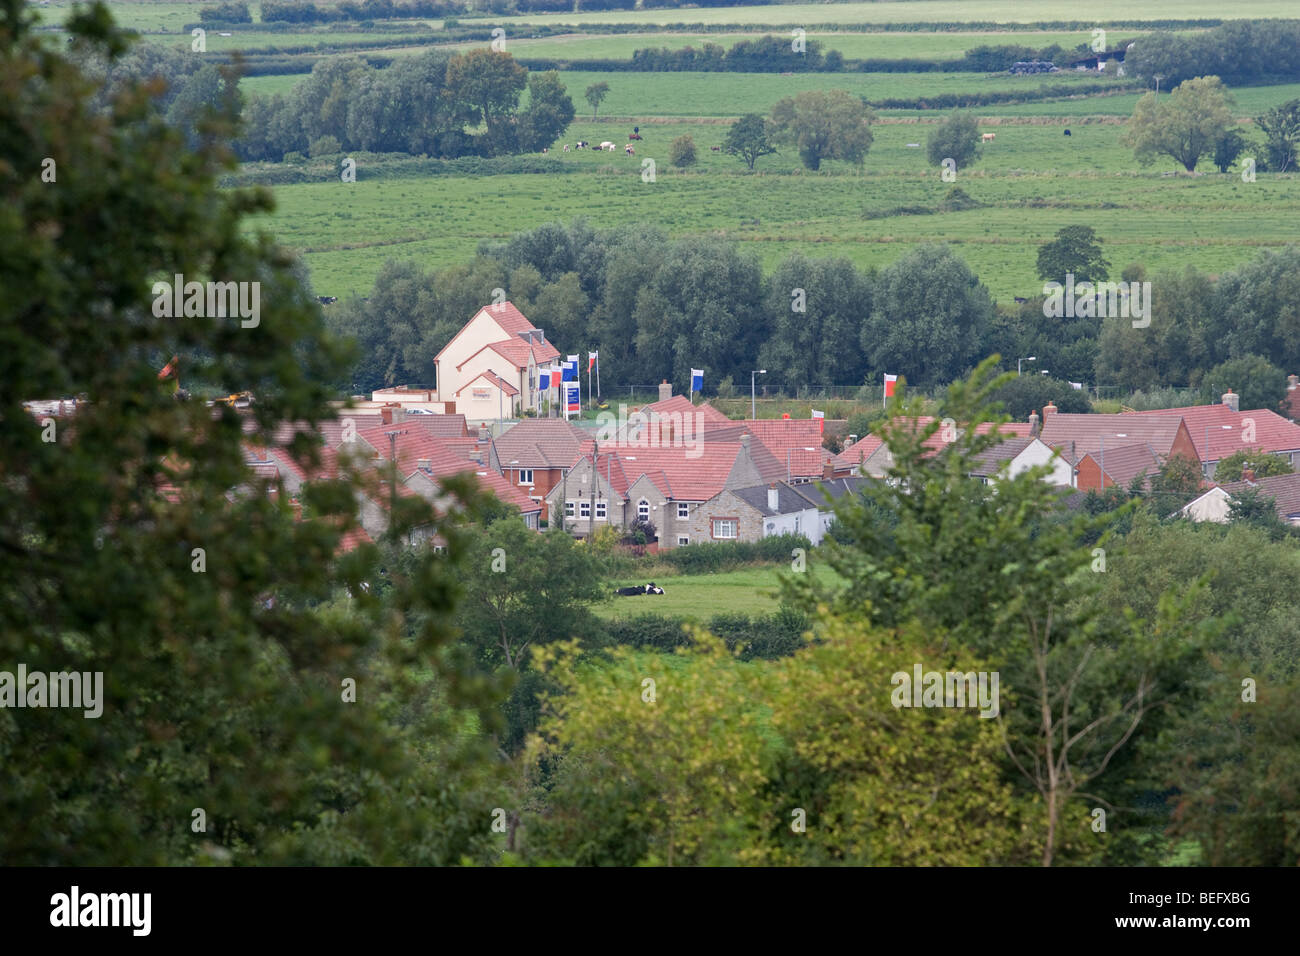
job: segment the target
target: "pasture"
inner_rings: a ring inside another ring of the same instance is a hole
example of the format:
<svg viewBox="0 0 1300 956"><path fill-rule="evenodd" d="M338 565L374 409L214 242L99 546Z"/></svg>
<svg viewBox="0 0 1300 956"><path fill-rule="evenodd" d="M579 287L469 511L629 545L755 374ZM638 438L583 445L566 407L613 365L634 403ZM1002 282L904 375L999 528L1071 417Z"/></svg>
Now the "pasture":
<svg viewBox="0 0 1300 956"><path fill-rule="evenodd" d="M777 596L780 576L790 573L787 569L768 566L757 566L732 571L709 574L655 578L655 583L665 589L665 594L654 596L613 597L609 600L592 606L593 613L602 618L613 620L649 613L686 617L702 622L719 613L746 613L752 615L771 613L778 609L779 603ZM834 575L828 568L810 564L809 572L821 577ZM621 578L608 586L611 593L616 586L631 583L642 583L639 578L625 581Z"/></svg>
<svg viewBox="0 0 1300 956"><path fill-rule="evenodd" d="M983 208L926 215L888 214L900 207L935 207L951 187L909 142L924 143L929 124L881 123L862 170L831 161L818 175L802 170L791 151L759 161L759 175L744 175L742 163L708 148L723 142L725 124L674 123L643 126L636 157L585 151L550 156L582 168L574 174L367 179L364 158L358 161L358 182L345 185L322 164L320 183L275 187L278 208L267 223L283 242L304 252L318 294L366 294L385 260L413 258L428 268L466 261L484 239L503 239L520 230L584 215L597 228L634 222L676 235L707 234L732 237L769 267L795 249L814 256L843 256L862 266L886 266L918 242L950 242L1001 301L1042 291L1033 266L1036 248L1064 225L1082 221L1096 227L1117 267L1141 260L1154 272L1190 265L1214 274L1255 257L1259 247L1293 242L1300 199L1297 176L1260 174L1255 183L1208 171L1202 176L1162 175L1173 170L1168 161L1143 170L1119 141L1124 127L1117 123L1073 124L1071 139L1062 138L1062 122L987 125L998 136L973 168L958 171L956 184ZM668 142L687 131L695 137L700 165L684 173L666 163ZM568 138L597 141L630 131L627 124L577 123ZM654 183L642 182L641 159L658 157Z"/></svg>

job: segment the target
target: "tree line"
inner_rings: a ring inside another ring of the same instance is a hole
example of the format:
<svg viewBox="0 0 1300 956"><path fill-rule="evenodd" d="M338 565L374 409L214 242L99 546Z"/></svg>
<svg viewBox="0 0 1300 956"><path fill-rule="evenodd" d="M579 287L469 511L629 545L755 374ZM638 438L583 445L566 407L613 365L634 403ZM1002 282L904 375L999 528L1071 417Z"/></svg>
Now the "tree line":
<svg viewBox="0 0 1300 956"><path fill-rule="evenodd" d="M1275 407L1284 394L1287 372L1300 371L1300 339L1289 330L1300 265L1300 247L1271 250L1214 280L1192 268L1149 276L1139 264L1123 269L1124 281L1152 281L1150 327L1133 329L1131 318L1046 317L1042 295L997 305L975 273L948 247L932 245L912 249L884 268L861 269L846 259L789 255L765 275L754 254L714 236L671 239L655 228L628 226L599 230L577 220L521 232L506 242L481 244L477 257L465 264L427 271L411 261L386 263L367 297L355 297L330 308L331 325L360 344L359 359L343 386L357 392L405 382L434 383L433 357L498 287L563 349L599 348L605 383L651 384L663 378L685 388L691 368L705 368L707 392L726 382L747 388L750 369L767 368L763 386L793 393L803 385L879 385L883 373L903 374L912 386L932 388L958 379L989 353L1036 357L1031 390L1017 405L1018 419L1053 398L1060 404L1071 380L1152 391L1167 387L1201 387L1207 400L1231 386L1249 407ZM1089 226L1064 228L1039 261L1044 279L1064 282L1067 271L1100 282L1113 275ZM1038 369L1051 371L1052 383L1039 382Z"/></svg>
<svg viewBox="0 0 1300 956"><path fill-rule="evenodd" d="M1208 30L1190 33L1176 33L1163 30L1137 38L1124 60L1126 71L1154 86L1158 77L1163 88L1170 89L1188 79L1215 74L1229 85L1237 86L1277 82L1293 82L1300 78L1300 20L1231 20Z"/></svg>
<svg viewBox="0 0 1300 956"><path fill-rule="evenodd" d="M556 73L529 73L507 53L478 48L459 55L437 50L403 59L380 71L356 58L331 58L317 62L310 76L286 95L250 98L243 110L243 128L235 145L241 159L281 161L287 153L333 154L343 150L408 153L446 159L467 156L495 156L538 151L553 144L574 118L573 103ZM519 104L527 90L527 107Z"/></svg>

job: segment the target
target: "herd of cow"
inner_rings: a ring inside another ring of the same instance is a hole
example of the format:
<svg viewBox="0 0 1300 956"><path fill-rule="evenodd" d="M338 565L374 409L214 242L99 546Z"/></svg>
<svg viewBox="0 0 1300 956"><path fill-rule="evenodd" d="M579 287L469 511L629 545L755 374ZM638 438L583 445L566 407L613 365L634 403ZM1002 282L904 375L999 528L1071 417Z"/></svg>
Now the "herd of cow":
<svg viewBox="0 0 1300 956"><path fill-rule="evenodd" d="M662 595L666 592L652 582L646 585L642 585L620 588L615 591L616 596L653 595Z"/></svg>
<svg viewBox="0 0 1300 956"><path fill-rule="evenodd" d="M571 148L575 150L579 149L592 148L600 150L613 152L617 148L615 143L610 141L605 141L601 143L596 147L592 147L588 141L578 141ZM634 147L630 143L623 148L627 155L635 155ZM563 152L568 153L571 149L570 145L566 144L563 147ZM632 138L641 139L639 135L634 134ZM549 151L546 149L542 149L543 154Z"/></svg>

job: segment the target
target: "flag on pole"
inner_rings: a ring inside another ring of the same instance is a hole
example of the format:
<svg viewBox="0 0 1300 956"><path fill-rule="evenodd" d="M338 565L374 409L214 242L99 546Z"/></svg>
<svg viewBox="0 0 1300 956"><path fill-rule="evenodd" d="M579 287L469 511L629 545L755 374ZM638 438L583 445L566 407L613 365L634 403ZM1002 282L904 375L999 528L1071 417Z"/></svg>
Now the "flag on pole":
<svg viewBox="0 0 1300 956"><path fill-rule="evenodd" d="M884 398L887 399L894 396L898 375L884 374Z"/></svg>
<svg viewBox="0 0 1300 956"><path fill-rule="evenodd" d="M580 387L578 383L568 383L564 386L566 394L565 405L566 417L572 413L578 413L580 410Z"/></svg>
<svg viewBox="0 0 1300 956"><path fill-rule="evenodd" d="M588 372L590 374L594 366L596 366L598 361L598 351L590 351L588 354Z"/></svg>
<svg viewBox="0 0 1300 956"><path fill-rule="evenodd" d="M550 386L550 367L544 367L539 369L538 387L539 391L547 391Z"/></svg>
<svg viewBox="0 0 1300 956"><path fill-rule="evenodd" d="M691 392L702 391L703 374L703 370L691 368Z"/></svg>
<svg viewBox="0 0 1300 956"><path fill-rule="evenodd" d="M819 421L819 433L824 434L824 411L819 411L814 408L811 412L811 418Z"/></svg>
<svg viewBox="0 0 1300 956"><path fill-rule="evenodd" d="M577 376L576 369L576 356L572 356L563 363L562 381L565 383L575 381Z"/></svg>

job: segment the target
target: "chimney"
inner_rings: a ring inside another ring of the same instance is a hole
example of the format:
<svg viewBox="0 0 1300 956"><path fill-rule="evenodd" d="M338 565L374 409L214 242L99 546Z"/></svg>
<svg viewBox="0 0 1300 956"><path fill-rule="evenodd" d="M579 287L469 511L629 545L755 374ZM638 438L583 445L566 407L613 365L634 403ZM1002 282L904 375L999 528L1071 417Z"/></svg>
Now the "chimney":
<svg viewBox="0 0 1300 956"><path fill-rule="evenodd" d="M392 424L392 408L386 404L385 406L381 407L381 420L383 424L388 425Z"/></svg>
<svg viewBox="0 0 1300 956"><path fill-rule="evenodd" d="M1249 467L1243 467L1242 472L1242 476L1243 480L1249 483L1254 484L1256 480L1256 476L1254 470Z"/></svg>
<svg viewBox="0 0 1300 956"><path fill-rule="evenodd" d="M659 387L659 401L662 402L666 401L672 397L672 385L665 379L663 379Z"/></svg>
<svg viewBox="0 0 1300 956"><path fill-rule="evenodd" d="M291 499L294 516L294 521L299 523L302 519L302 504L299 498L295 497Z"/></svg>
<svg viewBox="0 0 1300 956"><path fill-rule="evenodd" d="M779 494L777 486L774 483L769 486L767 493L767 501L769 510L775 512L779 512Z"/></svg>
<svg viewBox="0 0 1300 956"><path fill-rule="evenodd" d="M424 470L431 470L431 459L424 458L417 460L417 468Z"/></svg>
<svg viewBox="0 0 1300 956"><path fill-rule="evenodd" d="M1053 403L1049 402L1042 410L1044 421L1048 414L1055 413L1058 409Z"/></svg>
<svg viewBox="0 0 1300 956"><path fill-rule="evenodd" d="M1040 418L1036 410L1031 412L1028 420L1030 427L1029 433L1030 437L1038 437L1040 430Z"/></svg>
<svg viewBox="0 0 1300 956"><path fill-rule="evenodd" d="M1300 376L1299 376L1293 374L1288 376L1288 390L1294 390L1298 387L1300 387Z"/></svg>
<svg viewBox="0 0 1300 956"><path fill-rule="evenodd" d="M748 451L750 446L750 434L741 434L739 438L740 443L745 450Z"/></svg>
<svg viewBox="0 0 1300 956"><path fill-rule="evenodd" d="M486 423L481 423L478 432L478 440L481 442L485 442L490 438L490 433Z"/></svg>
<svg viewBox="0 0 1300 956"><path fill-rule="evenodd" d="M1239 412L1239 396L1230 389L1221 396L1222 403L1234 412Z"/></svg>

